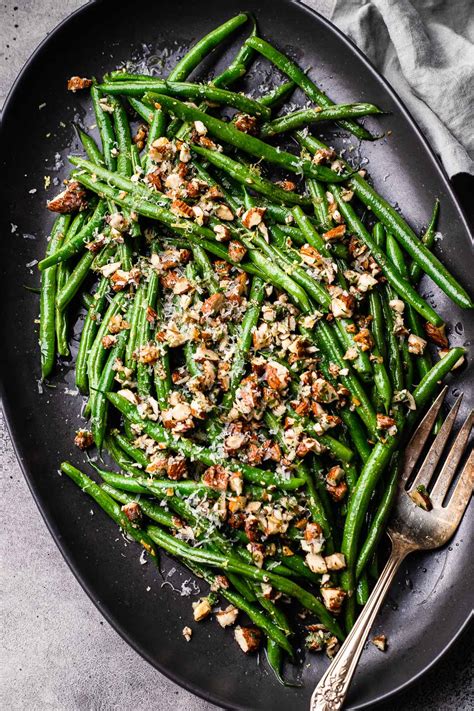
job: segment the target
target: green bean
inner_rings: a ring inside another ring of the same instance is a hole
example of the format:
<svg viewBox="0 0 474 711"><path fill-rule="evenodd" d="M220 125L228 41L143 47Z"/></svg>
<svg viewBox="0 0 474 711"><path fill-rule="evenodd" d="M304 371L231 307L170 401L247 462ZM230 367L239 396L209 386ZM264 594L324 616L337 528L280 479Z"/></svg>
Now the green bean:
<svg viewBox="0 0 474 711"><path fill-rule="evenodd" d="M403 278L393 264L378 247L350 204L342 199L342 195L338 186L331 186L330 189L337 201L339 209L351 231L353 231L369 249L373 257L380 267L388 282L401 297L414 307L413 308L431 323L438 326L443 323L442 319L432 308L415 290L407 280Z"/></svg>
<svg viewBox="0 0 474 711"><path fill-rule="evenodd" d="M46 379L51 374L55 359L55 313L56 309L55 305L57 286L57 269L54 265L42 273L41 278L40 305L40 329L39 334L42 380ZM71 219L70 215L60 215L55 220L46 250L46 259L52 258L59 249Z"/></svg>
<svg viewBox="0 0 474 711"><path fill-rule="evenodd" d="M137 502L145 515L152 520L162 525L170 528L174 527L174 515L145 497L134 497L127 493L119 490L106 483L99 487L108 494L112 498L123 504Z"/></svg>
<svg viewBox="0 0 474 711"><path fill-rule="evenodd" d="M220 87L227 87L234 83L239 79L243 77L254 54L254 51L244 43L228 67L219 75L212 80L212 85ZM252 29L249 36L254 36L256 33L256 24L253 18L250 15L249 18L252 24Z"/></svg>
<svg viewBox="0 0 474 711"><path fill-rule="evenodd" d="M301 246L307 243L313 245L317 250L316 241L321 241L322 239L317 232L314 224L314 220L308 218L307 226L311 227L311 232L286 224L281 224L277 225L278 229L291 239L296 245ZM348 259L348 250L346 245L342 243L336 243L329 245L321 245L326 248L330 258L336 258ZM293 211L290 212L293 216Z"/></svg>
<svg viewBox="0 0 474 711"><path fill-rule="evenodd" d="M101 165L105 165L104 157L94 140L94 139L82 130L78 128L78 133L83 147L87 155L89 160L93 163Z"/></svg>
<svg viewBox="0 0 474 711"><path fill-rule="evenodd" d="M413 395L417 409L421 409L433 395L439 382L443 380L460 358L464 355L465 351L462 347L454 347L436 363L432 367L430 370L413 391ZM408 422L411 426L416 419L416 413L412 411L408 417Z"/></svg>
<svg viewBox="0 0 474 711"><path fill-rule="evenodd" d="M129 314L129 320L130 326L129 337L126 346L124 361L126 367L134 369L136 364L135 360L133 356L136 347L143 309L143 300L145 289L144 283L140 283L136 290L131 306Z"/></svg>
<svg viewBox="0 0 474 711"><path fill-rule="evenodd" d="M272 284L278 288L280 288L287 292L291 300L305 313L311 313L313 310L312 306L304 289L297 283L283 270L276 264L256 250L249 250L249 258L258 269L263 277Z"/></svg>
<svg viewBox="0 0 474 711"><path fill-rule="evenodd" d="M398 434L387 439L376 443L362 469L357 484L349 502L345 524L341 551L345 553L348 569L342 576L346 590L350 585L349 579L355 568L360 535L372 494L379 479L389 462L393 452L400 441L400 436L404 423L403 419L399 413L395 412L394 416L397 422ZM435 391L439 380L443 379L463 354L465 349L455 348L437 362L412 393L417 409L408 416L406 424L408 430L415 421L417 416L417 411L423 408Z"/></svg>
<svg viewBox="0 0 474 711"><path fill-rule="evenodd" d="M113 108L113 119L118 153L117 158L117 171L122 174L129 177L132 173L131 150L131 141L130 128L125 110L121 101L115 96L107 96L107 99ZM101 84L97 88L104 94Z"/></svg>
<svg viewBox="0 0 474 711"><path fill-rule="evenodd" d="M110 171L115 171L117 161L114 153L115 143L115 137L111 118L109 113L103 110L101 103L102 98L96 84L91 87L91 97L95 114L96 122L98 127L102 145L102 152L105 165Z"/></svg>
<svg viewBox="0 0 474 711"><path fill-rule="evenodd" d="M376 216L426 274L428 274L432 279L451 300L462 308L473 308L473 302L464 289L442 264L430 251L426 245L418 239L403 217L358 174L354 173L351 177L349 184L357 196ZM328 148L325 144L313 137L304 136L301 132L297 132L298 140L306 147L313 152L319 148ZM346 169L350 169L350 165L343 161Z"/></svg>
<svg viewBox="0 0 474 711"><path fill-rule="evenodd" d="M308 498L308 506L312 519L320 525L326 539L326 543L329 553L334 551L333 543L332 530L328 520L323 506L318 496L314 483L308 470L304 462L300 462L297 466L297 471L299 476L304 479ZM265 421L269 430L273 433L284 452L288 452L285 442L281 425L277 417L268 411L265 414Z"/></svg>
<svg viewBox="0 0 474 711"><path fill-rule="evenodd" d="M97 319L103 312L106 303L106 299L109 289L109 284L108 279L102 278L98 288L83 324L76 361L75 374L75 382L77 387L82 394L86 394L88 385L87 366L88 357L98 328Z"/></svg>
<svg viewBox="0 0 474 711"><path fill-rule="evenodd" d="M405 383L401 355L397 338L394 333L394 324L392 310L389 304L390 296L385 285L382 290L381 297L382 310L385 327L385 336L388 352L389 372L394 390L399 391L403 390Z"/></svg>
<svg viewBox="0 0 474 711"><path fill-rule="evenodd" d="M154 542L161 546L171 554L181 556L214 567L222 568L259 582L268 582L282 592L298 600L303 607L314 613L329 630L340 639L344 637L338 624L328 612L324 606L315 596L308 592L292 581L266 570L261 570L257 567L243 563L238 563L221 554L210 553L202 548L194 548L172 537L154 526L149 526L147 531Z"/></svg>
<svg viewBox="0 0 474 711"><path fill-rule="evenodd" d="M186 479L177 481L166 479L149 479L143 476L125 476L104 470L100 469L99 472L104 481L117 489L127 491L132 493L149 494L151 493L161 499L167 496L170 491L176 491L183 495L191 495L197 493L213 497L217 497L218 493L201 482Z"/></svg>
<svg viewBox="0 0 474 711"><path fill-rule="evenodd" d="M148 81L154 78L154 75L150 74L135 73L126 71L123 67L122 69L113 70L103 76L104 82L127 81Z"/></svg>
<svg viewBox="0 0 474 711"><path fill-rule="evenodd" d="M314 213L318 222L325 231L330 230L332 223L332 219L329 210L325 187L318 181L314 179L308 179L307 183L310 195L312 200Z"/></svg>
<svg viewBox="0 0 474 711"><path fill-rule="evenodd" d="M440 201L436 198L434 205L430 221L422 238L422 241L428 249L431 249L434 243L436 235L436 227L438 219L440 206ZM409 274L411 282L415 284L419 281L422 275L422 268L416 261L412 261L409 268Z"/></svg>
<svg viewBox="0 0 474 711"><path fill-rule="evenodd" d="M384 322L380 293L374 289L369 292L369 311L372 318L371 325L371 329L377 351L384 360L385 363L387 359L387 351L385 337L386 325Z"/></svg>
<svg viewBox="0 0 474 711"><path fill-rule="evenodd" d="M146 469L149 463L148 459L144 452L140 449L134 446L127 437L118 432L113 436L114 440L123 451L138 464L139 464L141 469Z"/></svg>
<svg viewBox="0 0 474 711"><path fill-rule="evenodd" d="M261 38L254 37L247 39L247 45L253 48L265 57L292 80L301 88L311 101L324 108L334 105L334 102L311 81L305 72L287 57ZM358 138L362 140L372 140L371 134L364 128L355 122L350 120L340 120L339 125L344 129L349 131Z"/></svg>
<svg viewBox="0 0 474 711"><path fill-rule="evenodd" d="M384 113L378 107L372 104L364 103L354 103L352 104L335 104L326 108L318 109L309 108L298 110L272 120L262 125L260 132L261 138L267 138L272 137L278 134L302 128L314 123L318 123L326 121L339 121L342 119L349 119L363 117L369 115Z"/></svg>
<svg viewBox="0 0 474 711"><path fill-rule="evenodd" d="M141 529L132 525L122 511L119 505L99 486L83 473L68 462L62 462L61 467L61 471L68 476L86 493L93 498L106 513L132 538L141 544L154 559L156 559L156 551L154 543L147 533Z"/></svg>
<svg viewBox="0 0 474 711"><path fill-rule="evenodd" d="M367 576L365 573L363 573L357 583L356 598L358 605L363 606L367 603L370 593L369 584ZM346 630L347 632L350 630Z"/></svg>
<svg viewBox="0 0 474 711"><path fill-rule="evenodd" d="M70 353L68 342L68 320L61 307L60 303L61 293L65 287L70 278L69 268L65 263L57 264L55 312L55 324L57 348L58 354L64 357L68 357ZM76 215L72 221L63 239L62 246L65 246L83 227L88 215L85 211Z"/></svg>
<svg viewBox="0 0 474 711"><path fill-rule="evenodd" d="M272 200L278 202L285 204L294 204L307 205L311 203L309 199L292 191L287 191L270 181L260 176L257 170L251 168L243 165L224 154L216 151L211 151L195 144L191 144L191 149L196 153L206 159L208 162L226 172L235 180L246 187L252 189L261 194L265 195Z"/></svg>
<svg viewBox="0 0 474 711"><path fill-rule="evenodd" d="M186 82L176 82L152 79L146 82L116 82L100 85L99 90L112 95L121 95L139 97L149 92L153 92L187 100L202 100L235 108L242 112L268 120L272 111L259 102L244 95L216 87L211 84L201 84Z"/></svg>
<svg viewBox="0 0 474 711"><path fill-rule="evenodd" d="M57 306L60 312L62 312L75 296L81 285L89 273L95 257L94 253L88 250L82 257L67 280L62 285L58 293L57 300Z"/></svg>
<svg viewBox="0 0 474 711"><path fill-rule="evenodd" d="M269 245L263 240L261 241L266 243L261 245L262 252L264 249L266 254L270 259L275 259L276 263L302 288L304 289L309 296L327 312L331 302L331 298L326 290L318 281L308 274L305 268L300 265L299 255L293 255L286 250L282 249L275 244Z"/></svg>
<svg viewBox="0 0 474 711"><path fill-rule="evenodd" d="M96 447L100 450L104 440L107 424L108 401L105 393L112 387L115 376L115 366L117 359L122 359L125 349L126 341L128 337L128 331L125 329L118 334L116 343L111 349L97 384L97 389L91 403L91 415L92 431Z"/></svg>
<svg viewBox="0 0 474 711"><path fill-rule="evenodd" d="M398 488L398 483L400 472L400 458L397 453L393 455L387 482L385 484L383 494L374 517L370 525L367 536L358 556L355 574L357 579L361 578L365 569L373 555L383 532L393 505Z"/></svg>
<svg viewBox="0 0 474 711"><path fill-rule="evenodd" d="M158 103L166 110L182 120L189 122L202 121L212 136L256 157L281 166L292 172L317 178L325 182L339 182L347 179L348 175L339 175L327 168L323 167L284 151L278 149L254 137L240 131L231 124L210 116L198 109L183 103L176 99L157 93L149 93L144 96L144 102L153 104Z"/></svg>
<svg viewBox="0 0 474 711"><path fill-rule="evenodd" d="M206 56L216 47L225 40L235 30L247 21L248 17L247 13L241 13L216 28L199 40L184 56L176 65L167 78L171 81L180 81L188 77L202 60Z"/></svg>
<svg viewBox="0 0 474 711"><path fill-rule="evenodd" d="M128 473L132 471L136 468L138 468L135 462L130 458L129 458L118 444L110 432L104 439L103 445L108 453L120 468L123 471Z"/></svg>
<svg viewBox="0 0 474 711"><path fill-rule="evenodd" d="M279 628L242 595L233 591L228 588L220 588L218 593L233 605L244 612L254 624L261 628L265 634L284 650L293 658L294 654L290 644ZM189 561L182 561L203 578L212 586L218 582L215 576L205 568L195 565L189 566ZM235 577L228 574L228 579L235 582Z"/></svg>
<svg viewBox="0 0 474 711"><path fill-rule="evenodd" d="M231 194L222 187L215 179L197 159L192 159L192 164L195 169L198 176L210 186L215 186L219 188L223 195L225 201L233 211L233 212L237 212L239 205Z"/></svg>
<svg viewBox="0 0 474 711"><path fill-rule="evenodd" d="M61 311L56 302L55 309L55 319L56 341L56 346L58 354L63 357L69 357L70 353L68 342L68 327L67 318L63 311ZM58 267L57 286L59 290L64 286L64 281L67 275L63 272L60 272Z"/></svg>
<svg viewBox="0 0 474 711"><path fill-rule="evenodd" d="M366 426L372 436L377 437L376 417L369 399L355 374L350 370L350 366L343 359L339 349L339 345L335 336L328 324L321 320L314 335L319 346L328 360L336 364L343 370L346 368L350 371L347 375L339 375L340 380L350 392L352 396L356 411ZM309 336L309 340L315 340L304 328L304 335Z"/></svg>
<svg viewBox="0 0 474 711"><path fill-rule="evenodd" d="M325 257L328 258L332 258L330 250L327 244L317 231L311 222L309 217L298 206L292 209L292 214L306 241Z"/></svg>
<svg viewBox="0 0 474 711"><path fill-rule="evenodd" d="M314 437L332 454L332 456L342 462L348 463L352 460L354 452L349 447L332 436L325 434L318 434L317 429L310 418L297 414L293 408L289 407L287 409L290 417L303 426L305 432Z"/></svg>
<svg viewBox="0 0 474 711"><path fill-rule="evenodd" d="M147 286L146 293L144 293L144 301L141 307L141 316L138 327L137 340L135 346L138 350L143 345L147 344L151 337L151 327L147 319L147 311L148 307L155 308L158 294L159 282L158 274L154 269L150 274ZM138 361L137 368L137 386L138 392L141 397L148 397L151 393L152 376L148 365Z"/></svg>
<svg viewBox="0 0 474 711"><path fill-rule="evenodd" d="M102 343L103 337L107 334L111 318L119 313L124 302L125 296L124 292L118 292L110 303L102 319L91 347L89 354L87 368L87 373L89 382L90 400L90 407L92 405L101 375L102 371L102 367L107 357L107 352Z"/></svg>
<svg viewBox="0 0 474 711"><path fill-rule="evenodd" d="M261 306L265 296L265 281L254 275L249 296L249 305L243 318L235 350L229 375L229 388L225 394L223 399L222 406L225 412L231 408L234 401L236 392L244 373L246 363L252 340L252 334L258 323L261 311Z"/></svg>
<svg viewBox="0 0 474 711"><path fill-rule="evenodd" d="M266 654L268 663L275 675L280 684L285 685L286 684L281 674L281 668L283 659L282 655L282 651L279 645L271 639L267 639L266 648Z"/></svg>
<svg viewBox="0 0 474 711"><path fill-rule="evenodd" d="M187 521L195 528L201 531L205 534L204 539L207 542L211 541L220 551L231 557L243 562L252 563L253 561L251 553L244 547L237 547L216 529L215 525L205 516L201 515L191 507L188 503L177 497L173 496L167 499L167 503L172 507L179 516ZM273 558L268 558L264 563L264 569L270 569L275 573L281 574L287 577L295 577L293 571ZM286 634L290 634L291 630L285 616L281 612L267 606L265 609L270 612L271 616L279 627L284 630ZM264 607L265 603L261 598L261 591L254 588L255 596Z"/></svg>
<svg viewBox="0 0 474 711"><path fill-rule="evenodd" d="M101 227L107 210L107 206L103 200L99 202L91 218L80 232L73 237L67 244L53 253L47 254L46 258L39 262L38 268L43 271L53 265L67 260L79 252L84 248L86 242L93 238L94 232Z"/></svg>
<svg viewBox="0 0 474 711"><path fill-rule="evenodd" d="M181 234L193 236L205 237L214 241L215 235L209 228L201 227L192 221L178 218L174 213L158 205L143 198L138 192L133 195L123 195L115 188L111 187L105 183L93 180L91 176L84 174L75 173L75 178L85 186L102 196L111 198L115 203L131 209L146 217L156 220L166 225ZM42 262L39 263L41 268Z"/></svg>
<svg viewBox="0 0 474 711"><path fill-rule="evenodd" d="M177 439L164 428L158 424L149 420L142 420L136 407L121 396L115 393L108 393L107 397L113 405L117 409L128 419L133 423L141 425L144 431L156 441L185 456L203 463L207 466L212 466L220 463L218 455L209 448L202 447L183 437ZM240 472L245 480L255 483L261 483L267 485L273 485L284 490L293 490L299 488L302 484L302 480L297 478L282 480L277 475L231 459L225 461L225 466L229 471Z"/></svg>
<svg viewBox="0 0 474 711"><path fill-rule="evenodd" d="M387 237L387 254L404 278L409 279L408 271L402 251L395 239L389 234ZM400 350L403 364L405 385L408 390L412 389L414 377L414 365L412 355L409 353L407 340L404 336L399 343ZM406 308L406 315L411 322L418 320L418 315L414 309L408 304Z"/></svg>
<svg viewBox="0 0 474 711"><path fill-rule="evenodd" d="M294 81L287 81L279 86L258 98L258 101L265 106L271 107L272 109L276 107L285 100L294 89L296 85Z"/></svg>
<svg viewBox="0 0 474 711"><path fill-rule="evenodd" d="M211 294L216 293L219 289L219 282L208 257L204 249L203 249L197 245L192 248L194 263L201 275L203 280L206 284L208 289Z"/></svg>
<svg viewBox="0 0 474 711"><path fill-rule="evenodd" d="M419 240L400 214L386 201L373 190L364 179L357 175L352 177L351 184L359 199L383 222L387 229L420 267L454 303L464 309L473 308L474 304L469 295L432 252L426 246L423 242Z"/></svg>
<svg viewBox="0 0 474 711"><path fill-rule="evenodd" d="M159 110L153 110L150 106L145 104L141 101L133 97L128 96L127 99L129 104L140 117L150 125L149 127L148 138L150 137L151 126L156 116L158 111L164 120L166 125L166 118L164 112L160 112ZM159 132L153 139L154 140L160 136ZM164 125L163 124L163 132L167 126Z"/></svg>

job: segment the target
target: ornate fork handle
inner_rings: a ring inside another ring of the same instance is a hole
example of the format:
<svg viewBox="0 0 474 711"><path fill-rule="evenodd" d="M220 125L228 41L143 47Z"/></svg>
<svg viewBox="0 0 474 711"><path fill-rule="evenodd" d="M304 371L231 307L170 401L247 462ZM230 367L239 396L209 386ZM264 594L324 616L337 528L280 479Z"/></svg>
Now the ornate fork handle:
<svg viewBox="0 0 474 711"><path fill-rule="evenodd" d="M366 640L371 627L395 575L400 565L406 556L412 549L403 542L395 539L392 544L392 553L363 610L353 628L347 637L335 659L321 679L314 691L311 698L310 711L337 711L341 709Z"/></svg>

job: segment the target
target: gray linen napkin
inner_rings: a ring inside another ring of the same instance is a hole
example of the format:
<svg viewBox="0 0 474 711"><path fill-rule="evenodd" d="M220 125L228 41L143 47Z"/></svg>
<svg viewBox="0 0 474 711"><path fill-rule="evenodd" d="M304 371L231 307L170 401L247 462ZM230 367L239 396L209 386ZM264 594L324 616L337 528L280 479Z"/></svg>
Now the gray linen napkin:
<svg viewBox="0 0 474 711"><path fill-rule="evenodd" d="M461 172L474 173L474 0L303 0L304 4L316 10L330 19L352 39L386 78L405 103L441 160L449 176Z"/></svg>

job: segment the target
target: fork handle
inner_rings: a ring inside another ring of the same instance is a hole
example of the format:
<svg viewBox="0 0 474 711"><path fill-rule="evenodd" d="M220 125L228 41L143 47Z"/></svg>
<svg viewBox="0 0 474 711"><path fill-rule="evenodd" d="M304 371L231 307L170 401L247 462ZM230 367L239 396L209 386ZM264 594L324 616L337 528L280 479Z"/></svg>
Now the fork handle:
<svg viewBox="0 0 474 711"><path fill-rule="evenodd" d="M405 545L394 542L389 559L368 600L354 626L344 642L339 652L318 684L311 697L310 711L337 711L342 708L350 684L369 632L394 577L400 565L406 556L410 552Z"/></svg>

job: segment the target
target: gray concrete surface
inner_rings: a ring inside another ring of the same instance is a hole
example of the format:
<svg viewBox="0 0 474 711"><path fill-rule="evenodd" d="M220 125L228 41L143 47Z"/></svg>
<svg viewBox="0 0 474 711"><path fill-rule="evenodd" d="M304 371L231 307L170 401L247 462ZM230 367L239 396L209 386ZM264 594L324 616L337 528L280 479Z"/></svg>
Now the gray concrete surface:
<svg viewBox="0 0 474 711"><path fill-rule="evenodd" d="M0 708L11 711L102 711L131 708L135 711L167 710L210 711L215 707L180 689L157 672L128 647L101 617L72 575L53 542L30 495L16 459L3 420L0 415L0 471L2 479L2 501L3 521L0 530L1 587ZM21 67L38 43L68 14L84 3L79 0L9 0L0 4L0 100L1 104ZM415 709L422 711L468 710L474 707L474 696L470 671L472 667L472 645L466 635L437 667L426 675L417 685L393 702L383 707L386 711ZM16 510L16 502L21 499L21 518L8 513Z"/></svg>

